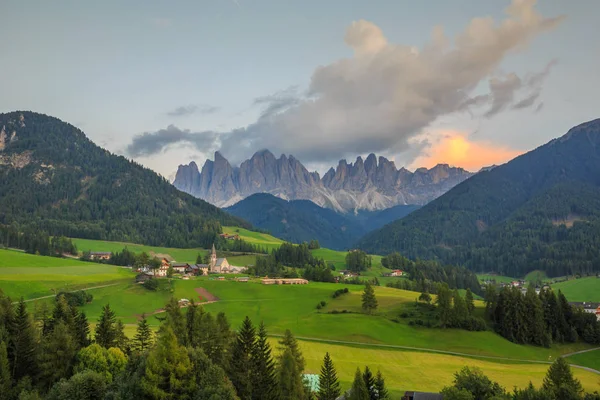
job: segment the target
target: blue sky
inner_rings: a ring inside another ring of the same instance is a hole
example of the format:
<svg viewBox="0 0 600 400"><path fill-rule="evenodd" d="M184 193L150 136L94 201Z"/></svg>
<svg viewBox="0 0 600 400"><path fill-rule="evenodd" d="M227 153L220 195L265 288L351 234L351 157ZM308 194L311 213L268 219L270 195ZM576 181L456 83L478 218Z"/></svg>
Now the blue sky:
<svg viewBox="0 0 600 400"><path fill-rule="evenodd" d="M418 166L444 161L472 169L487 163L497 163L547 142L580 122L600 117L600 29L596 19L600 12L600 1L584 0L573 2L546 0L532 7L529 0L519 0L520 15L507 16L508 1L459 0L455 1L286 1L212 0L169 3L148 1L106 2L53 1L5 2L0 8L3 17L0 26L0 111L29 110L50 114L76 125L99 145L134 159L169 177L179 165L194 160L200 164L217 149L236 163L263 147L294 155L310 167L322 171L342 157L350 159L372 152L393 158L397 165ZM506 30L522 25L515 33L499 30L491 31L472 22L475 17L491 17L498 24L510 17ZM465 31L473 36L456 59L441 56L456 49L455 37ZM432 29L441 24L449 44L425 51L432 43ZM498 39L515 42L494 51ZM489 79L497 83L493 92Z"/></svg>

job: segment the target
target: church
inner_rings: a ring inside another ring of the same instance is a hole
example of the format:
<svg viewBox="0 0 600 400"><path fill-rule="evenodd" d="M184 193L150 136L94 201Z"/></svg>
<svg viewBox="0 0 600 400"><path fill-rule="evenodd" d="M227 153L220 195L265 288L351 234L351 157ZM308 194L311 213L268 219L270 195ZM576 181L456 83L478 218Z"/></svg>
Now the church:
<svg viewBox="0 0 600 400"><path fill-rule="evenodd" d="M212 250L209 265L209 271L212 273L233 273L228 262L226 258L217 258L216 249L213 243Z"/></svg>

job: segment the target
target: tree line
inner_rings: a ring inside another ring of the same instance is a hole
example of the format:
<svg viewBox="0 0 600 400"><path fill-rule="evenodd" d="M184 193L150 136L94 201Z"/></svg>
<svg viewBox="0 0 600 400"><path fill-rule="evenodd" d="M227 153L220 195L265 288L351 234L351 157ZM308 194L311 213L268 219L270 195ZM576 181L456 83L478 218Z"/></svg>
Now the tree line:
<svg viewBox="0 0 600 400"><path fill-rule="evenodd" d="M76 246L69 238L62 236L56 236L50 237L47 232L34 230L27 230L23 232L19 231L16 225L6 226L0 224L0 246L20 249L26 251L27 253L48 256L62 257L66 254L77 255L78 251Z"/></svg>
<svg viewBox="0 0 600 400"><path fill-rule="evenodd" d="M526 294L522 294L520 289L512 287L505 287L499 291L492 285L487 285L485 292L486 315L491 324L500 335L513 342L548 347L553 343L573 343L579 340L592 344L600 344L600 324L597 320L595 314L589 313L580 308L570 305L563 293L559 290L557 295L553 290L543 289L537 295L532 285L528 288Z"/></svg>
<svg viewBox="0 0 600 400"><path fill-rule="evenodd" d="M340 396L341 390L334 364L328 352L324 358L316 392L304 377L305 362L297 341L288 329L279 341L276 356L267 338L267 330L262 322L257 328L247 316L236 333L232 330L224 313L214 316L192 301L185 314L175 299L171 299L166 306L156 335L143 315L131 340L124 333L124 326L107 303L104 307L96 325L93 341L85 313L68 303L63 295L57 296L52 310L30 314L23 299L15 307L9 298L0 293L0 400L68 400L117 399L274 400L278 399L301 400L334 400ZM380 372L374 375L366 366L362 374L361 393L367 393L367 398L353 391L348 399L388 399L385 381Z"/></svg>

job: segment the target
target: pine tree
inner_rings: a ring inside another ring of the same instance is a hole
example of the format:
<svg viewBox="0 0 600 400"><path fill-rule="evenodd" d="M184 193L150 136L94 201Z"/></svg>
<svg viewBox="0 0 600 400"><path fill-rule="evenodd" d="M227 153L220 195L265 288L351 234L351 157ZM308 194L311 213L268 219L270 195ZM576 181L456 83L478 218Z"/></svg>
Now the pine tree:
<svg viewBox="0 0 600 400"><path fill-rule="evenodd" d="M75 337L79 348L87 347L91 342L90 337L90 333L89 324L86 315L83 311L79 311L77 315L75 321Z"/></svg>
<svg viewBox="0 0 600 400"><path fill-rule="evenodd" d="M8 355L6 345L4 342L0 341L0 400L9 400L11 392L12 386L12 381L10 371L10 367L8 359Z"/></svg>
<svg viewBox="0 0 600 400"><path fill-rule="evenodd" d="M376 377L375 384L377 395L379 400L388 399L389 395L387 389L385 385L385 381L381 371L378 370Z"/></svg>
<svg viewBox="0 0 600 400"><path fill-rule="evenodd" d="M305 368L305 361L300 349L297 341L290 330L286 328L283 338L279 342L280 347L279 348L280 353L283 354L286 348L290 349L293 355L297 365L298 369L302 374Z"/></svg>
<svg viewBox="0 0 600 400"><path fill-rule="evenodd" d="M549 347L551 340L545 326L542 302L536 294L533 285L530 285L527 290L524 301L525 308L528 312L528 317L526 320L528 327L527 331L528 335L527 342L539 346Z"/></svg>
<svg viewBox="0 0 600 400"><path fill-rule="evenodd" d="M371 314L377 309L378 305L375 295L374 289L371 284L367 282L362 296L362 306L363 310L369 314Z"/></svg>
<svg viewBox="0 0 600 400"><path fill-rule="evenodd" d="M119 318L115 326L115 347L119 348L123 353L128 354L130 350L129 341L124 331L124 326L123 322Z"/></svg>
<svg viewBox="0 0 600 400"><path fill-rule="evenodd" d="M464 323L468 316L468 310L464 299L460 295L460 294L456 288L453 292L453 298L452 317L453 321L452 323L454 327L463 327Z"/></svg>
<svg viewBox="0 0 600 400"><path fill-rule="evenodd" d="M465 301L467 309L468 315L472 315L475 309L473 294L470 288L467 288L466 291L465 297Z"/></svg>
<svg viewBox="0 0 600 400"><path fill-rule="evenodd" d="M319 382L319 390L317 394L317 400L334 400L338 398L341 392L335 367L328 352L327 352L324 358L323 364L321 368Z"/></svg>
<svg viewBox="0 0 600 400"><path fill-rule="evenodd" d="M267 340L267 333L263 322L261 322L256 340L252 349L251 355L252 367L252 400L268 400L277 398L277 384L275 374L275 367L271 353L271 348Z"/></svg>
<svg viewBox="0 0 600 400"><path fill-rule="evenodd" d="M280 356L277 370L278 384L278 399L283 400L302 400L305 396L305 390L301 372L298 370L298 366L292 351L287 347L281 356Z"/></svg>
<svg viewBox="0 0 600 400"><path fill-rule="evenodd" d="M74 328L74 324L73 315L71 308L63 295L56 296L55 306L53 310L51 319L50 319L48 328L48 332L51 332L56 324L62 322L70 328Z"/></svg>
<svg viewBox="0 0 600 400"><path fill-rule="evenodd" d="M109 304L107 304L102 308L102 313L99 319L95 329L95 341L101 346L106 348L115 347L117 338L116 323L116 317L114 311L111 310Z"/></svg>
<svg viewBox="0 0 600 400"><path fill-rule="evenodd" d="M59 321L53 328L52 332L44 339L42 348L41 361L42 382L46 389L50 388L53 384L61 379L69 377L72 373L72 368L77 350L77 346L73 338L69 328L63 321Z"/></svg>
<svg viewBox="0 0 600 400"><path fill-rule="evenodd" d="M369 394L369 399L372 400L377 400L377 391L375 385L375 378L372 373L369 367L367 366L366 365L363 375L363 379L364 381Z"/></svg>
<svg viewBox="0 0 600 400"><path fill-rule="evenodd" d="M252 387L252 366L251 355L255 340L255 328L247 315L238 333L232 349L232 355L229 368L230 370L229 376L241 400L247 400L251 399Z"/></svg>
<svg viewBox="0 0 600 400"><path fill-rule="evenodd" d="M16 309L15 320L15 331L11 336L11 340L10 344L13 356L13 366L11 376L17 381L26 376L35 378L38 372L37 353L37 333L27 310L26 304L22 297Z"/></svg>
<svg viewBox="0 0 600 400"><path fill-rule="evenodd" d="M452 320L452 296L447 284L443 283L440 287L438 291L438 295L436 300L438 313L441 327L446 327L450 325Z"/></svg>
<svg viewBox="0 0 600 400"><path fill-rule="evenodd" d="M362 375L359 368L357 368L352 386L350 392L349 400L370 400L369 392L366 385Z"/></svg>
<svg viewBox="0 0 600 400"><path fill-rule="evenodd" d="M180 308L178 301L173 297L171 298L165 307L166 319L176 336L178 340L181 345L187 345L187 337L186 322Z"/></svg>
<svg viewBox="0 0 600 400"><path fill-rule="evenodd" d="M496 309L498 298L498 294L494 285L488 284L485 288L484 300L486 308L486 317L493 322L496 322Z"/></svg>
<svg viewBox="0 0 600 400"><path fill-rule="evenodd" d="M153 342L153 333L144 315L142 315L142 319L139 321L137 329L133 341L133 345L136 350L143 352L151 346Z"/></svg>
<svg viewBox="0 0 600 400"><path fill-rule="evenodd" d="M572 393L576 395L580 395L584 392L580 381L573 376L570 366L564 358L560 357L549 367L546 376L543 381L543 389L551 392L555 394L556 398L566 398L563 393Z"/></svg>

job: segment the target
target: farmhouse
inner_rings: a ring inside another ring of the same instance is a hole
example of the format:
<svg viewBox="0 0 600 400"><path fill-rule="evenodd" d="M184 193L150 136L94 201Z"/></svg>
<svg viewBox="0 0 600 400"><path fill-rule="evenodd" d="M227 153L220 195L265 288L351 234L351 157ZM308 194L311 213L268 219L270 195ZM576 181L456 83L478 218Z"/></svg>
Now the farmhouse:
<svg viewBox="0 0 600 400"><path fill-rule="evenodd" d="M390 276L394 277L398 277L403 276L403 271L401 270L395 270L390 273Z"/></svg>
<svg viewBox="0 0 600 400"><path fill-rule="evenodd" d="M600 321L600 303L588 302L570 302L569 304L575 307L577 307L582 308L585 312L589 313L597 315L596 316L598 321Z"/></svg>
<svg viewBox="0 0 600 400"><path fill-rule="evenodd" d="M90 252L90 259L93 260L108 260L111 258L112 254L112 252Z"/></svg>
<svg viewBox="0 0 600 400"><path fill-rule="evenodd" d="M176 263L175 262L171 263L171 265L173 268L174 272L182 274L186 272L186 271L190 266L189 264L185 263Z"/></svg>
<svg viewBox="0 0 600 400"><path fill-rule="evenodd" d="M239 239L239 235L237 234L231 234L223 233L219 235L219 236L227 240L237 240Z"/></svg>
<svg viewBox="0 0 600 400"><path fill-rule="evenodd" d="M286 284L294 285L299 284L308 284L308 280L300 278L264 278L266 279L262 279L262 284L268 285L272 285L277 284L277 285Z"/></svg>
<svg viewBox="0 0 600 400"><path fill-rule="evenodd" d="M186 270L187 273L193 275L208 275L209 268L209 264L196 264L194 265L189 265L187 269Z"/></svg>

